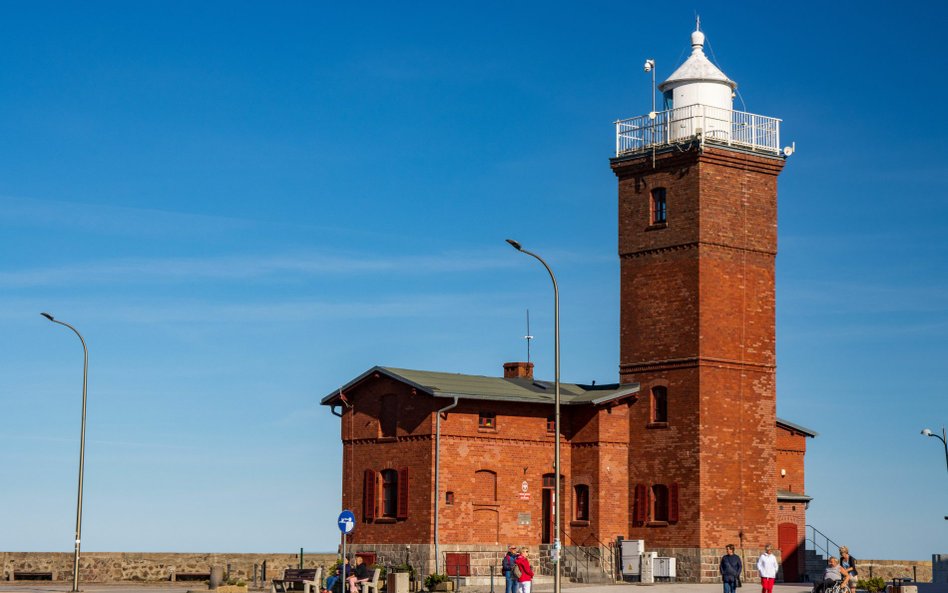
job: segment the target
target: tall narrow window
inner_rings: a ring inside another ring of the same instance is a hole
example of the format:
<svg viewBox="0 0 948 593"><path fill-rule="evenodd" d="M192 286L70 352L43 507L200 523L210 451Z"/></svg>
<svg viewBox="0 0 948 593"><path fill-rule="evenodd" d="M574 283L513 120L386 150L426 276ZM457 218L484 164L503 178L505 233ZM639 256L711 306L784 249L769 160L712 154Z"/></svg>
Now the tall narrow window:
<svg viewBox="0 0 948 593"><path fill-rule="evenodd" d="M393 394L382 395L379 421L381 437L388 438L392 438L396 437L397 425L397 396Z"/></svg>
<svg viewBox="0 0 948 593"><path fill-rule="evenodd" d="M398 510L398 471L391 469L381 471L382 487L382 508L381 517L392 518L396 518Z"/></svg>
<svg viewBox="0 0 948 593"><path fill-rule="evenodd" d="M662 484L656 484L652 486L652 507L651 520L659 522L668 522L669 518L669 490L667 486Z"/></svg>
<svg viewBox="0 0 948 593"><path fill-rule="evenodd" d="M552 433L556 431L555 415L551 415L547 417L546 428L547 432Z"/></svg>
<svg viewBox="0 0 948 593"><path fill-rule="evenodd" d="M651 391L651 417L650 421L653 423L668 423L668 411L667 388L663 386L656 386Z"/></svg>
<svg viewBox="0 0 948 593"><path fill-rule="evenodd" d="M578 521L589 521L589 485L577 485L574 489L575 500L574 509L574 518Z"/></svg>
<svg viewBox="0 0 948 593"><path fill-rule="evenodd" d="M650 224L663 224L667 222L667 213L666 188L656 188L651 191L650 220Z"/></svg>

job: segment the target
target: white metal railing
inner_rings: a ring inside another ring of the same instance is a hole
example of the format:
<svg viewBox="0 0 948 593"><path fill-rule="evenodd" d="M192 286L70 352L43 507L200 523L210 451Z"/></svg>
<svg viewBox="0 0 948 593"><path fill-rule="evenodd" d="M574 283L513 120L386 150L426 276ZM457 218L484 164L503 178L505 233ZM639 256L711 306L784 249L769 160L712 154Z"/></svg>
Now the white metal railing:
<svg viewBox="0 0 948 593"><path fill-rule="evenodd" d="M780 119L698 104L655 113L615 122L616 128L616 156L623 155L689 141L700 136L700 142L746 148L751 150L777 154L781 152L780 141Z"/></svg>

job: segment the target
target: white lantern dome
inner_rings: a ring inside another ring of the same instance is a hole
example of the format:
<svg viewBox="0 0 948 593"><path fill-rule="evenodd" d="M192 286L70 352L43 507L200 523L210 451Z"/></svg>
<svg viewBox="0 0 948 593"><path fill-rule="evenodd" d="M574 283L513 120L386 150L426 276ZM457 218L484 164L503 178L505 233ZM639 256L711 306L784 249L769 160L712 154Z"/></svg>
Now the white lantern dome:
<svg viewBox="0 0 948 593"><path fill-rule="evenodd" d="M677 109L694 105L704 105L729 110L733 110L733 94L738 84L731 80L707 58L703 50L705 36L700 30L700 25L691 35L692 52L688 59L665 80L659 87L663 94L665 103L664 110Z"/></svg>

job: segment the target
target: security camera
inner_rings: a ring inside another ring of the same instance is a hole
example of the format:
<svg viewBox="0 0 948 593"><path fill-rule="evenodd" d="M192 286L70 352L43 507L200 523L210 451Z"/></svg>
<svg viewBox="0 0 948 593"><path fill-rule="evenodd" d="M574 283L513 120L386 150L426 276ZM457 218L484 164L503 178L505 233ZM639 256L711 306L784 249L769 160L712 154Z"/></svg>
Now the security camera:
<svg viewBox="0 0 948 593"><path fill-rule="evenodd" d="M644 70L647 74L647 72L651 72L655 65L655 63L654 59L647 59L644 65Z"/></svg>

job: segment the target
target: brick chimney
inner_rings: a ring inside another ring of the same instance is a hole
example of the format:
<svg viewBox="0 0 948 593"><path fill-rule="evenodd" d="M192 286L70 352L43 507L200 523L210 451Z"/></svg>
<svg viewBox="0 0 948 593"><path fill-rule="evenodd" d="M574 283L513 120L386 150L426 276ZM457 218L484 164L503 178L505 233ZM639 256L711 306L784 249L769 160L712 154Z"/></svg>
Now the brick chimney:
<svg viewBox="0 0 948 593"><path fill-rule="evenodd" d="M533 372L534 364L531 362L508 362L503 364L504 370L504 378L522 378L533 379Z"/></svg>

